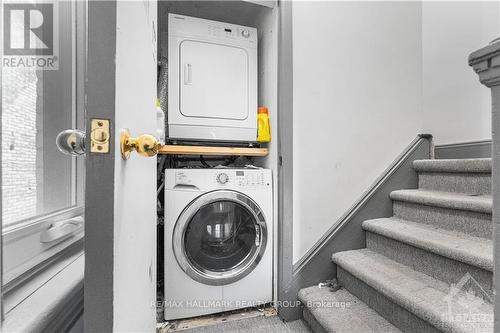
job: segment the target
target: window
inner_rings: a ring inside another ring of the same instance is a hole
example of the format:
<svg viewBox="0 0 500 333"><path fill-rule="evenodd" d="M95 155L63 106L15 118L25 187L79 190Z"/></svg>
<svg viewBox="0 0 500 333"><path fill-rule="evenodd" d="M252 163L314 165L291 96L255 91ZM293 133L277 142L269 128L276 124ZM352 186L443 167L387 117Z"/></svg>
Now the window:
<svg viewBox="0 0 500 333"><path fill-rule="evenodd" d="M62 2L54 2L54 7L50 9L54 16L54 43L58 43L57 52L58 69L52 70L29 67L2 67L1 159L2 163L1 169L2 177L1 191L2 209L1 216L3 243L3 293L7 293L55 260L65 250L81 250L83 246L84 159L61 154L55 144L57 133L70 128L83 128L84 123L83 90L85 67L85 20L85 5L79 2ZM21 35L25 27L11 23L11 36ZM44 40L44 31L34 37ZM50 21L45 16L43 25Z"/></svg>

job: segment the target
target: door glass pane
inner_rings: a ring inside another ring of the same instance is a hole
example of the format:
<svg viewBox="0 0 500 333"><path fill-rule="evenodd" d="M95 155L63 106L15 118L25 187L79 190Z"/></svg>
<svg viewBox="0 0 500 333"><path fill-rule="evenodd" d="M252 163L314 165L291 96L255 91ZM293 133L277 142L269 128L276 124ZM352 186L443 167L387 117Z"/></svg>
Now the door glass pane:
<svg viewBox="0 0 500 333"><path fill-rule="evenodd" d="M54 143L57 135L61 130L80 127L83 119L83 109L77 104L76 63L77 52L83 52L76 44L76 19L75 2L63 1L43 3L36 1L32 3L4 3L4 16L11 21L4 24L5 36L9 35L10 43L4 43L4 57L2 65L2 112L1 116L2 192L2 224L4 229L35 217L71 207L82 203L82 192L83 160L61 154Z"/></svg>
<svg viewBox="0 0 500 333"><path fill-rule="evenodd" d="M237 203L230 201L219 201L203 206L193 217L188 224L185 233L184 245L187 256L192 265L201 270L220 272L226 271L236 267L247 258L256 246L256 221L254 217L248 209Z"/></svg>

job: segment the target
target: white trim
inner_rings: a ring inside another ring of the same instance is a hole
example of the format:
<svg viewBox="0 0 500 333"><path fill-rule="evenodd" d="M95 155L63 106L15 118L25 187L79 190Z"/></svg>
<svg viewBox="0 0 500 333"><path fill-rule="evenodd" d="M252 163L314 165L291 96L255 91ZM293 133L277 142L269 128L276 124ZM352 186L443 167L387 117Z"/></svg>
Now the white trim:
<svg viewBox="0 0 500 333"><path fill-rule="evenodd" d="M4 295L5 311L6 315L16 307L29 298L30 295L41 287L75 260L83 254L82 249L80 248L61 256L55 261L48 267L41 271L39 271L28 280L9 291L6 291Z"/></svg>
<svg viewBox="0 0 500 333"><path fill-rule="evenodd" d="M83 296L84 259L84 255L80 254L77 258L58 272L15 307L5 316L5 320L2 327L2 332L35 332L42 331L48 327L53 326L53 323L57 321L61 313L65 311L68 304L75 304L75 301L79 301ZM76 307L72 307L77 311L82 312ZM83 304L83 298L80 302Z"/></svg>
<svg viewBox="0 0 500 333"><path fill-rule="evenodd" d="M83 206L75 206L64 209L56 211L46 214L27 219L10 225L6 227L4 225L3 236L3 240L6 242L23 236L30 232L39 228L41 224L67 219L77 216L82 215L84 211Z"/></svg>
<svg viewBox="0 0 500 333"><path fill-rule="evenodd" d="M4 293L35 274L52 262L57 259L58 255L66 249L80 241L83 237L84 232L83 228L76 230L65 237L50 243L43 243L40 238L43 232L50 228L55 222L62 223L77 216L81 216L83 212L83 207L76 207L53 213L25 223L20 227L16 225L5 232L3 236L3 274Z"/></svg>
<svg viewBox="0 0 500 333"><path fill-rule="evenodd" d="M77 39L76 41L77 34L76 7L75 3L71 3L71 28L71 41L72 67L71 75L72 101L71 106L72 120L72 128L77 128L77 100L76 96L77 74L77 66L76 51ZM77 202L77 176L78 178L77 169L77 157L72 155L71 160L71 204L76 206Z"/></svg>
<svg viewBox="0 0 500 333"><path fill-rule="evenodd" d="M66 252L72 252L76 250L83 250L83 230L65 241L34 257L11 270L5 272L3 280L4 283L2 292L7 293L18 287L22 287L22 283L32 278L48 267L49 265L58 260L66 254Z"/></svg>

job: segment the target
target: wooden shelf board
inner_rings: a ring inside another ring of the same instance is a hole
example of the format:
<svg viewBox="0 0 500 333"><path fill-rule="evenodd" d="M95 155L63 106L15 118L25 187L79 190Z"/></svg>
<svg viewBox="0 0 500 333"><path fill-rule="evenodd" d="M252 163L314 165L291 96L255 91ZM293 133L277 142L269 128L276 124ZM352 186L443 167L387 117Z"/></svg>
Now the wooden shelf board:
<svg viewBox="0 0 500 333"><path fill-rule="evenodd" d="M246 156L263 157L268 155L268 148L252 148L230 147L195 146L175 145L162 145L159 149L158 154L171 155L195 155L218 156Z"/></svg>

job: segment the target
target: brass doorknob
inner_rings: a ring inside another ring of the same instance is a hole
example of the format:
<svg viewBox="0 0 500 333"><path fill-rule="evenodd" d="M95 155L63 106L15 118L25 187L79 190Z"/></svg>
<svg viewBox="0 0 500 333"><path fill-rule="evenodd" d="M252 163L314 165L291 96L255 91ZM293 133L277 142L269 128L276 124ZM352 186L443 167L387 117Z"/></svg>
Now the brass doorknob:
<svg viewBox="0 0 500 333"><path fill-rule="evenodd" d="M141 135L137 137L131 137L128 130L123 130L121 134L120 141L121 153L123 159L128 159L132 151L135 151L142 156L149 157L157 155L160 145L157 138L151 135L145 134Z"/></svg>

